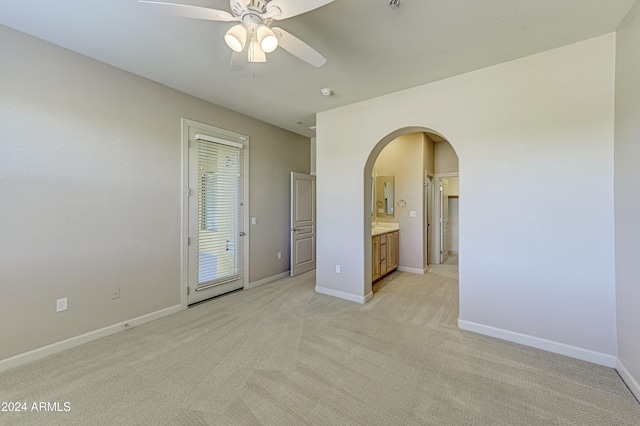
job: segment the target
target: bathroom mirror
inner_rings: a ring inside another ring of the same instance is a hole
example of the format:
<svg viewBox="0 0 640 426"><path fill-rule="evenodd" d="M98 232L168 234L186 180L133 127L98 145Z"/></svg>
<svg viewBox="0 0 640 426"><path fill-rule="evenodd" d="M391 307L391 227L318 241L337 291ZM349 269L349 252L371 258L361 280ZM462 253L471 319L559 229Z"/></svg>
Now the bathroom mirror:
<svg viewBox="0 0 640 426"><path fill-rule="evenodd" d="M394 216L394 176L376 176L375 193L376 193L375 200L375 208L376 216L380 217L389 216Z"/></svg>

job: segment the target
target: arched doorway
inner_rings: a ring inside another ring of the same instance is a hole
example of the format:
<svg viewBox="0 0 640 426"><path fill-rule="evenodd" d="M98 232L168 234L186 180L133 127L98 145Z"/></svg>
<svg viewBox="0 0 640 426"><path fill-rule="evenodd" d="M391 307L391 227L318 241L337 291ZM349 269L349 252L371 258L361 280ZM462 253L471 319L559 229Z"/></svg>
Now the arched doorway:
<svg viewBox="0 0 640 426"><path fill-rule="evenodd" d="M381 279L395 269L416 274L426 274L430 264L437 264L446 259L442 257L441 244L456 260L459 248L457 220L459 189L457 154L445 136L432 129L421 127L402 128L384 137L373 147L365 165L364 176L364 192L365 214L364 222L365 294L373 296L373 285L370 289L367 284ZM394 266L391 260L392 250L388 250L389 260L384 255L393 242L398 245L400 261ZM396 243L393 238L388 245L386 239L394 234L387 230L399 228L400 240ZM451 221L447 220L449 198L454 198ZM452 184L451 197L445 192L449 179ZM440 214L444 212L445 221L440 221ZM439 192L444 183L445 193ZM456 238L453 245L451 237Z"/></svg>

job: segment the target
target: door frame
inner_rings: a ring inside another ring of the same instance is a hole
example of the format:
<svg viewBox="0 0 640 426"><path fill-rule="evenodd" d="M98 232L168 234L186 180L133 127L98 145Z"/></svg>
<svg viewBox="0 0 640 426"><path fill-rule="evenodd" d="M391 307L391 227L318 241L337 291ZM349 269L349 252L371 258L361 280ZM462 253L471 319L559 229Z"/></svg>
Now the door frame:
<svg viewBox="0 0 640 426"><path fill-rule="evenodd" d="M434 251L436 251L436 255L432 257L434 264L441 264L440 243L441 228L440 217L440 212L441 198L439 188L439 179L444 178L459 177L459 172L448 172L446 173L436 173L434 176L434 183L438 188L438 190L433 189L432 217L435 224L435 229L431 232L432 236L432 246Z"/></svg>
<svg viewBox="0 0 640 426"><path fill-rule="evenodd" d="M424 214L423 221L423 253L424 271L427 272L429 264L433 264L432 258L433 244L433 239L430 234L432 234L433 210L432 206L433 202L433 189L436 181L433 172L425 169L424 174L423 186L424 192L423 196L424 198L424 206L423 210Z"/></svg>
<svg viewBox="0 0 640 426"><path fill-rule="evenodd" d="M249 270L249 245L250 241L249 228L249 155L249 137L245 135L182 117L181 122L181 224L180 240L181 264L180 283L181 306L183 311L188 308L188 268L189 208L190 189L189 184L189 129L194 128L219 136L224 139L241 142L243 146L243 199L245 213L243 219L244 236L243 247L243 289L248 288Z"/></svg>

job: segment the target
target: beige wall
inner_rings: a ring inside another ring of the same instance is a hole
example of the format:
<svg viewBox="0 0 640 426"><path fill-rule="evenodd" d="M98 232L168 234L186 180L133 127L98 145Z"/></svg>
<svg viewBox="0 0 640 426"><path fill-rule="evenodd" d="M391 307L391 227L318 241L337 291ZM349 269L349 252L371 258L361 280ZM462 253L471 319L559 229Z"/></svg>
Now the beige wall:
<svg viewBox="0 0 640 426"><path fill-rule="evenodd" d="M316 157L315 159L316 152L316 138L311 138L310 141L310 174L315 175L316 173Z"/></svg>
<svg viewBox="0 0 640 426"><path fill-rule="evenodd" d="M615 166L616 273L617 295L617 319L619 371L638 398L640 398L640 340L639 336L640 324L640 269L638 261L640 257L640 227L638 219L640 215L640 82L637 78L640 74L640 57L637 50L640 45L640 6L638 4L623 23L617 35L616 81Z"/></svg>
<svg viewBox="0 0 640 426"><path fill-rule="evenodd" d="M378 222L395 222L400 224L399 243L400 256L399 261L399 267L420 270L425 269L423 251L423 214L424 208L422 183L424 170L423 162L425 147L425 139L423 133L411 133L400 137L389 143L379 155L375 164L374 169L378 176L394 176L395 213L393 217L378 217ZM396 203L400 200L406 201L406 207L401 207ZM416 211L416 217L410 217L410 211Z"/></svg>
<svg viewBox="0 0 640 426"><path fill-rule="evenodd" d="M436 174L435 173L435 142L430 138L428 133L423 133L425 139L424 164L424 169L432 175Z"/></svg>
<svg viewBox="0 0 640 426"><path fill-rule="evenodd" d="M318 234L316 290L362 303L370 298L370 254L368 200L371 167L383 146L402 133L433 130L447 138L460 158L460 326L611 366L616 355L613 182L614 95L615 73L615 34L609 34L550 51L318 114L317 121L318 222L333 224ZM335 195L330 188L340 185L343 193ZM335 264L342 264L341 274L335 274ZM558 181L563 182L562 191L556 190ZM332 204L342 206L339 212L331 208Z"/></svg>
<svg viewBox="0 0 640 426"><path fill-rule="evenodd" d="M435 173L450 173L459 171L458 157L454 149L449 142L444 141L435 143L434 152L434 163Z"/></svg>
<svg viewBox="0 0 640 426"><path fill-rule="evenodd" d="M457 177L449 177L447 178L448 182L448 188L449 196L459 196L459 178Z"/></svg>
<svg viewBox="0 0 640 426"><path fill-rule="evenodd" d="M250 282L288 271L289 170L309 172L309 139L195 98L20 33L0 26L0 146L0 253L0 324L0 360L8 357L180 304L181 156L181 120L182 116L250 136L250 215L259 219L249 230L250 254ZM56 298L68 297L68 311L55 313ZM120 299L110 300L111 290L119 285ZM283 260L277 260L276 252L283 251Z"/></svg>

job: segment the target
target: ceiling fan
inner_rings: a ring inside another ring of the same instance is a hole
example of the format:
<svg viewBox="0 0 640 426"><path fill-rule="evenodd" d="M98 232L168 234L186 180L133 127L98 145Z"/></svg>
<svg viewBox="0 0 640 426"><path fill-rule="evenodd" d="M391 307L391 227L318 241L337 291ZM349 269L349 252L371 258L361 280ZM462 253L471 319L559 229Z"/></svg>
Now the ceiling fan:
<svg viewBox="0 0 640 426"><path fill-rule="evenodd" d="M183 4L146 0L139 0L139 2L151 5L160 11L170 14L183 17L215 21L230 22L240 22L228 30L224 37L226 44L233 50L231 64L231 70L243 70L247 63L266 62L266 53L272 52L279 46L300 59L316 67L322 66L326 61L324 57L300 39L279 27L271 27L273 21L282 20L305 13L335 1L332 0L229 0L231 12L221 10Z"/></svg>

